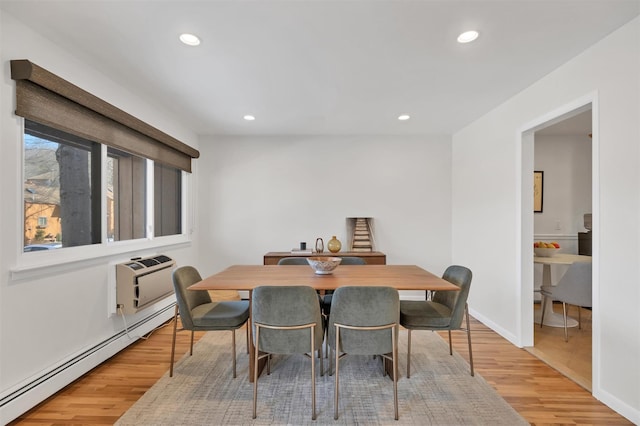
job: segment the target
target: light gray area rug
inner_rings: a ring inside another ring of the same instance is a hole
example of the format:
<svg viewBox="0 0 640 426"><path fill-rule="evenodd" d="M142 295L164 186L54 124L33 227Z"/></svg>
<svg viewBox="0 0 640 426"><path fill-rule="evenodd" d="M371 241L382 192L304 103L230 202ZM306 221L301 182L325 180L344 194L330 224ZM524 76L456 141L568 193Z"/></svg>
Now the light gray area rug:
<svg viewBox="0 0 640 426"><path fill-rule="evenodd" d="M399 337L399 374L398 391L400 420L395 422L393 415L393 385L391 379L382 376L382 365L379 358L356 356L345 356L340 363L340 390L339 419L334 421L334 376L325 375L316 379L317 421L311 421L310 366L309 358L302 355L275 355L271 365L271 375L267 375L265 370L259 380L257 419L252 419L253 384L248 381L248 356L242 331L237 333L238 351L238 377L233 380L231 368L231 336L229 332L209 332L195 345L193 357L185 356L176 364L173 379L166 373L139 401L118 420L118 425L325 425L407 425L524 425L529 424L479 376L470 377L468 363L457 354L449 356L448 345L438 334L428 331L412 332L412 377L406 379L406 331L402 330ZM325 370L329 362L325 359Z"/></svg>

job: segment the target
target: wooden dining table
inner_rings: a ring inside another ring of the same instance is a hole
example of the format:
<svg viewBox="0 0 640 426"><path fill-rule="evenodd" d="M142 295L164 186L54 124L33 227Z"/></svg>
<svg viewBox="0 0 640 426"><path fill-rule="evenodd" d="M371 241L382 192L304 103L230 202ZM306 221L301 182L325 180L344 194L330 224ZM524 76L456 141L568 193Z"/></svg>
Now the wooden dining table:
<svg viewBox="0 0 640 426"><path fill-rule="evenodd" d="M387 286L400 290L459 291L457 286L426 270L415 265L340 265L331 274L323 275L317 274L307 265L233 265L190 286L189 290L227 290L248 291L250 302L253 289L259 286L281 286L304 285L312 287L319 291L334 290L342 286ZM254 349L251 326L249 328L249 379L253 382L254 360ZM261 365L256 367L263 369Z"/></svg>

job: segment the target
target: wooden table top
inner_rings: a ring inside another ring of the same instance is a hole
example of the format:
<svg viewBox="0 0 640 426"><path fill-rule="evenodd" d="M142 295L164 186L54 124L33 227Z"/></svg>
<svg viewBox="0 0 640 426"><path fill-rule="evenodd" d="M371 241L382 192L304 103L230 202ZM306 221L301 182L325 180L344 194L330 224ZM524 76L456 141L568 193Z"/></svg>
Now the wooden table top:
<svg viewBox="0 0 640 426"><path fill-rule="evenodd" d="M460 290L457 286L415 265L340 265L331 275L317 275L308 265L234 265L224 270L208 277L188 288L198 290L232 290L247 291L261 285L274 285L278 286L299 285L306 285L318 290L334 290L341 286L388 286L401 290Z"/></svg>

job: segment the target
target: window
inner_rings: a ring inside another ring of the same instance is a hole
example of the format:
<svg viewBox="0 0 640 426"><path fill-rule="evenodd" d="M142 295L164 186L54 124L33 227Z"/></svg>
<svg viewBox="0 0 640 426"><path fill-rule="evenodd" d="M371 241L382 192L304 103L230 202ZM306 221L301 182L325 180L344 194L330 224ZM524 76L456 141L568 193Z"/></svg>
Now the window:
<svg viewBox="0 0 640 426"><path fill-rule="evenodd" d="M39 251L57 248L182 234L183 204L182 174L191 172L191 159L200 157L197 150L27 60L10 60L11 76L16 86L16 115L25 118L24 156L24 251ZM147 203L152 193L154 201L152 206Z"/></svg>
<svg viewBox="0 0 640 426"><path fill-rule="evenodd" d="M56 241L60 241L64 247L101 243L99 218L100 210L100 201L96 194L95 185L99 186L100 162L93 159L100 155L100 145L95 143L39 124L25 119L24 156L24 246Z"/></svg>
<svg viewBox="0 0 640 426"><path fill-rule="evenodd" d="M141 238L146 237L146 160L109 147L107 161L107 237L109 241L117 241Z"/></svg>
<svg viewBox="0 0 640 426"><path fill-rule="evenodd" d="M29 120L25 120L24 151L24 251L45 250L39 245L55 242L60 243L54 248L75 246L162 236L182 234L182 170L154 162L154 179L151 186L154 196L153 216L155 233L147 236L147 193L149 185L147 181L147 159L108 146L103 160L101 145ZM106 197L106 235L101 235L102 215L101 197ZM103 161L105 166L106 183L103 190L100 178Z"/></svg>
<svg viewBox="0 0 640 426"><path fill-rule="evenodd" d="M154 167L154 236L161 236L176 235L181 233L182 225L181 192L182 172L178 169L156 163Z"/></svg>

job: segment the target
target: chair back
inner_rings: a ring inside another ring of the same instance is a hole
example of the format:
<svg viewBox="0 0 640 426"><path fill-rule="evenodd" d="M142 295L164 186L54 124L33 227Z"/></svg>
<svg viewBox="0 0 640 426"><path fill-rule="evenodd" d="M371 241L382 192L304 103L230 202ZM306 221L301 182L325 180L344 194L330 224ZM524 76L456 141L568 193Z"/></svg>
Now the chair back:
<svg viewBox="0 0 640 426"><path fill-rule="evenodd" d="M366 265L366 264L365 260L361 257L351 256L345 256L340 258L343 260L340 263L340 265Z"/></svg>
<svg viewBox="0 0 640 426"><path fill-rule="evenodd" d="M471 270L463 266L455 265L451 265L445 271L442 278L447 281L460 287L460 291L439 291L435 293L432 300L437 303L447 306L451 311L451 321L449 326L452 330L460 328L464 317L465 307L467 302L472 276Z"/></svg>
<svg viewBox="0 0 640 426"><path fill-rule="evenodd" d="M255 323L271 326L281 327L302 325L315 323L315 346L318 350L322 345L324 335L320 307L316 290L308 286L259 286L252 291L252 320L254 343L255 345ZM311 351L311 344L308 329L292 330L280 330L261 328L260 335L259 350L266 352L280 354L304 353Z"/></svg>
<svg viewBox="0 0 640 426"><path fill-rule="evenodd" d="M396 289L389 287L357 286L344 286L335 290L332 301L331 314L329 318L328 342L333 346L335 341L335 323L345 325L362 327L387 325L399 322L399 295ZM393 349L391 329L366 331L345 329L340 329L340 335L339 348L333 348L344 352L356 355L374 355L390 353Z"/></svg>
<svg viewBox="0 0 640 426"><path fill-rule="evenodd" d="M188 287L194 284L202 279L198 271L192 266L183 266L174 270L172 276L174 288L183 328L187 330L194 330L194 324L192 318L191 311L196 307L203 304L212 302L208 292L204 290L187 290Z"/></svg>
<svg viewBox="0 0 640 426"><path fill-rule="evenodd" d="M552 288L551 296L553 300L557 300L574 305L584 307L592 307L592 262L574 262L567 270L563 277L558 282L556 286Z"/></svg>
<svg viewBox="0 0 640 426"><path fill-rule="evenodd" d="M287 258L282 258L278 261L278 265L309 265L305 257L285 257Z"/></svg>

